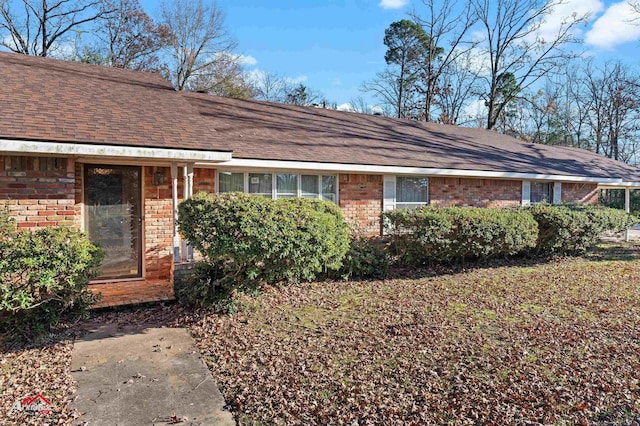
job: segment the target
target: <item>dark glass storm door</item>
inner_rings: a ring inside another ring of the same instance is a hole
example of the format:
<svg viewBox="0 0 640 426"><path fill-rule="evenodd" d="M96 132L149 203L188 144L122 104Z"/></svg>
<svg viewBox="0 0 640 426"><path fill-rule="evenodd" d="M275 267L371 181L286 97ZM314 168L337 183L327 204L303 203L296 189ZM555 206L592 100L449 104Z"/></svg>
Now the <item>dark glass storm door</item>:
<svg viewBox="0 0 640 426"><path fill-rule="evenodd" d="M85 185L86 230L91 240L101 245L106 253L102 266L102 275L98 279L111 279L134 278L142 276L142 246L141 242L142 230L141 197L141 168L128 166L111 166L85 165L84 187Z"/></svg>

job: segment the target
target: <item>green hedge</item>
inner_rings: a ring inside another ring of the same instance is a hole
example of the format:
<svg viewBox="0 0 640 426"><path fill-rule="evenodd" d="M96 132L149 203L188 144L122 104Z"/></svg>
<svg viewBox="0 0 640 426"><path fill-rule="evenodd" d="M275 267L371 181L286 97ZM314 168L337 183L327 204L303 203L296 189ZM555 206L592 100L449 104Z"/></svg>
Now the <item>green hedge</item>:
<svg viewBox="0 0 640 426"><path fill-rule="evenodd" d="M63 315L77 315L85 313L87 308L96 301L96 296L87 289L88 281L97 276L103 254L100 248L92 244L84 234L75 229L65 227L53 228L44 228L33 231L16 232L13 222L4 211L0 211L0 315L3 330L9 329L14 333L24 335L38 334L56 324Z"/></svg>
<svg viewBox="0 0 640 426"><path fill-rule="evenodd" d="M385 278L387 274L390 265L385 250L377 245L375 240L365 237L353 237L350 243L349 249L343 260L343 266L336 272L331 274L331 276L347 280L348 279Z"/></svg>
<svg viewBox="0 0 640 426"><path fill-rule="evenodd" d="M179 222L181 232L190 245L202 253L208 264L220 269L222 277L215 284L230 287L252 286L258 283L295 282L314 279L317 274L329 270L338 270L349 247L348 227L338 206L331 203L315 199L292 198L275 200L241 193L228 193L217 196L201 193L179 205Z"/></svg>
<svg viewBox="0 0 640 426"><path fill-rule="evenodd" d="M571 206L567 205L555 206L544 204L540 204L527 208L538 223L539 231L536 247L539 254L563 254L582 253L595 243L598 238L606 231L615 232L621 232L625 230L636 222L635 217L627 214L623 210L597 206Z"/></svg>
<svg viewBox="0 0 640 426"><path fill-rule="evenodd" d="M535 246L537 235L537 224L530 213L521 210L469 208L453 207L446 208L434 207L425 207L413 210L398 210L384 213L383 217L395 251L401 263L408 265L420 265L438 263L449 263L475 259L486 259L509 256L530 250Z"/></svg>

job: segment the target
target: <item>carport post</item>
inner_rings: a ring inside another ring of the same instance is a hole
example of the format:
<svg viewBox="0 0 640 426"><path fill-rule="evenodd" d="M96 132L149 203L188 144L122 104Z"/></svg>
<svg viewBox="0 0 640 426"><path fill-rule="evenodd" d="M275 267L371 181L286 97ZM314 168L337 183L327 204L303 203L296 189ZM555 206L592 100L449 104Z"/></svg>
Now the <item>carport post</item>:
<svg viewBox="0 0 640 426"><path fill-rule="evenodd" d="M630 212L630 190L629 188L625 188L625 211L628 215ZM625 240L628 242L630 239L630 232L628 227L626 231Z"/></svg>

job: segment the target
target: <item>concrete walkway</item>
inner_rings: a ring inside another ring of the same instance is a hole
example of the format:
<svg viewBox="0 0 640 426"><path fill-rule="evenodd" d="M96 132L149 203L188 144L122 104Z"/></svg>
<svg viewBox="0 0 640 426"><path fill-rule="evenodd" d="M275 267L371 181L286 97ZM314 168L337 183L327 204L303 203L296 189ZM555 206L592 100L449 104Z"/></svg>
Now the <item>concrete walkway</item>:
<svg viewBox="0 0 640 426"><path fill-rule="evenodd" d="M184 425L235 425L231 414L223 409L224 401L209 371L200 358L192 338L185 328L146 328L134 327L119 329L112 325L97 329L75 342L72 357L72 374L78 385L74 406L83 414L75 424L92 426L157 425L177 424Z"/></svg>

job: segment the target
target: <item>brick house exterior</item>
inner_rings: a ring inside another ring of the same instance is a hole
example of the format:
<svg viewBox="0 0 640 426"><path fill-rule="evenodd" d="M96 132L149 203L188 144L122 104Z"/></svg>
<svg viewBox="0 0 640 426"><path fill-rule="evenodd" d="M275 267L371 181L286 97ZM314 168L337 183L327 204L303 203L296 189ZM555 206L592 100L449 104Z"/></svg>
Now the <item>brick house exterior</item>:
<svg viewBox="0 0 640 426"><path fill-rule="evenodd" d="M176 269L193 257L174 227L178 202L197 192L217 193L234 190L270 196L311 196L337 203L356 234L369 236L381 235L381 213L388 209L433 206L512 207L538 202L596 204L600 188L633 188L640 185L640 169L581 150L524 143L494 132L296 106L229 99L204 94L180 93L156 75L0 52L0 71L5 78L0 98L0 195L20 228L31 229L47 226L74 226L108 247L104 276L92 283L93 290L103 293L103 306L173 298L173 279Z"/></svg>

